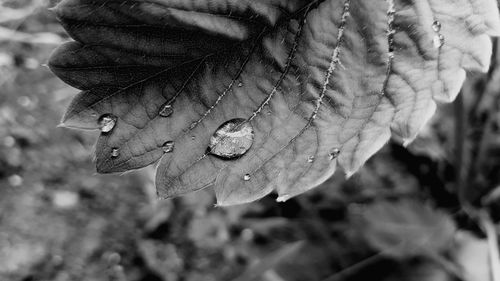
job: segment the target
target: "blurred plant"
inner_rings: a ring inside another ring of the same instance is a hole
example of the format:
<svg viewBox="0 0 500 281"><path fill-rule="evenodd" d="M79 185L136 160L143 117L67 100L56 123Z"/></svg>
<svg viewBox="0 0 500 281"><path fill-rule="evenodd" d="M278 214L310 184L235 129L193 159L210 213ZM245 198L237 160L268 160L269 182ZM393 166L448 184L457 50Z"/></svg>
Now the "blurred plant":
<svg viewBox="0 0 500 281"><path fill-rule="evenodd" d="M33 243L0 248L0 258L9 262L0 265L0 272L18 270L24 264L32 265L32 276L63 276L62 266L69 277L46 277L39 280L71 280L71 275L102 274L103 263L112 280L230 280L245 281L256 280L273 281L334 280L435 281L499 281L498 233L500 217L500 65L498 40L494 39L491 70L485 75L474 74L470 76L453 107L442 107L407 151L394 143L390 143L357 174L347 181L337 174L316 190L278 205L271 196L247 206L215 208L211 194L204 191L165 202L158 202L150 174L140 182L146 191L145 200L134 188L118 189L131 182L124 178L112 189L106 188L107 179L95 181L79 170L67 172L68 161L83 161L90 146L89 141L75 134L65 138L57 134L44 132L37 120L46 118L45 112L34 111L61 105L61 98L37 100L37 90L31 88L20 94L14 84L31 85L33 72L45 58L34 56L37 49L60 43L66 36L58 26L50 22L43 26L52 32L46 32L38 26L39 18L49 18L39 11L49 1L0 1L0 86L4 95L0 96L0 181L17 190L33 181L34 170L44 174L39 177L58 186L67 181L62 174L68 174L76 190L35 191L57 211L48 213L47 218L67 213L67 225L75 224L86 215L98 220L84 226L86 231L74 230L74 236L49 240L54 244L66 242L66 258L48 256L47 244L42 244L43 239L36 236ZM53 227L37 217L31 220L10 218L9 214L21 214L33 206L13 203L1 205L2 232L18 234L6 228L29 222L36 228L29 230L39 235ZM52 142L51 149L32 156L33 152ZM120 253L105 251L110 240ZM8 202L14 197L8 192L3 201ZM69 95L70 90L63 88L60 95ZM32 115L27 122L18 121Z"/></svg>

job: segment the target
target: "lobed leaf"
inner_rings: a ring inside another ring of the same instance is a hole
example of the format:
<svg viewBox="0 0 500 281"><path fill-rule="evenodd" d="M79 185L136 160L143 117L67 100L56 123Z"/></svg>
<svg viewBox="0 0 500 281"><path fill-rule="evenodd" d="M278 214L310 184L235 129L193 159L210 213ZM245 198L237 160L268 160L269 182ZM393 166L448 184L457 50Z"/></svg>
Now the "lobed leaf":
<svg viewBox="0 0 500 281"><path fill-rule="evenodd" d="M267 0L249 1L227 0L63 0L54 10L67 31L76 41L64 44L53 53L48 66L63 80L82 91L73 101L63 119L63 125L74 128L99 129L99 116L107 113L117 117L117 123L111 132L101 134L96 147L97 170L102 173L123 172L157 163L156 183L159 195L164 199L214 185L219 206L255 201L276 189L281 201L313 188L331 176L339 164L350 176L393 135L409 143L436 110L436 101L452 102L462 85L466 70L484 71L488 69L491 52L490 35L498 35L500 31L498 9L494 0L342 0L307 1L303 0ZM222 124L232 119L244 119L252 126L255 135L250 149L241 157L229 160L206 153L211 137ZM168 105L170 114L158 114ZM171 149L163 149L168 141Z"/></svg>

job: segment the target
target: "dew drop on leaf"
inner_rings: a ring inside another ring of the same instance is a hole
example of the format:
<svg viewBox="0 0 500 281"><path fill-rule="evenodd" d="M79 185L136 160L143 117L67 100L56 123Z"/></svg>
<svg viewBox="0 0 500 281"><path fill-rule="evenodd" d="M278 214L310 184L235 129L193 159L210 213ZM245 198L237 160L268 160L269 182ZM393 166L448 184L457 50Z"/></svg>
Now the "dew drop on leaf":
<svg viewBox="0 0 500 281"><path fill-rule="evenodd" d="M104 114L99 117L98 122L101 132L106 133L112 131L115 126L117 121L117 117L111 114Z"/></svg>
<svg viewBox="0 0 500 281"><path fill-rule="evenodd" d="M244 181L249 181L251 179L251 175L249 174L245 174L243 178Z"/></svg>
<svg viewBox="0 0 500 281"><path fill-rule="evenodd" d="M315 158L314 156L309 156L307 162L309 163L313 163Z"/></svg>
<svg viewBox="0 0 500 281"><path fill-rule="evenodd" d="M432 29L436 32L440 32L441 28L441 24L440 22L436 20L437 21L434 21L432 25Z"/></svg>
<svg viewBox="0 0 500 281"><path fill-rule="evenodd" d="M163 105L161 107L158 114L162 117L168 117L173 114L173 108L171 104L167 102Z"/></svg>
<svg viewBox="0 0 500 281"><path fill-rule="evenodd" d="M175 144L174 141L168 141L164 143L162 147L164 152L165 153L169 153L173 152Z"/></svg>
<svg viewBox="0 0 500 281"><path fill-rule="evenodd" d="M233 159L242 156L249 150L253 143L254 137L254 131L252 126L246 119L236 118L223 123L215 132L211 138L209 144L207 151L209 153L224 159Z"/></svg>
<svg viewBox="0 0 500 281"><path fill-rule="evenodd" d="M438 49L439 48L441 48L444 44L445 39L443 35L442 34L439 34L435 35L433 39L433 43L434 47Z"/></svg>
<svg viewBox="0 0 500 281"><path fill-rule="evenodd" d="M115 158L119 156L119 149L117 148L113 148L111 151L111 157Z"/></svg>
<svg viewBox="0 0 500 281"><path fill-rule="evenodd" d="M330 160L334 160L335 159L339 156L340 152L340 149L336 148L332 150L329 154L329 156Z"/></svg>
<svg viewBox="0 0 500 281"><path fill-rule="evenodd" d="M240 81L237 86L240 87L244 86L243 85L242 81L241 83Z"/></svg>

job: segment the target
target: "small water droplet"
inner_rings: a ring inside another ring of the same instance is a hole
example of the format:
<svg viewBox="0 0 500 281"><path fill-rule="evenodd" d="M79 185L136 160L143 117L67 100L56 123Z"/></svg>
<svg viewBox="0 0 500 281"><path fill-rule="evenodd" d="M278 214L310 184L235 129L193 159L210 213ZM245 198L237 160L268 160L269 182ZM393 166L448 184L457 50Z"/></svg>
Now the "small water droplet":
<svg viewBox="0 0 500 281"><path fill-rule="evenodd" d="M432 25L432 29L436 32L440 32L441 28L441 23L439 21L435 20Z"/></svg>
<svg viewBox="0 0 500 281"><path fill-rule="evenodd" d="M239 82L237 86L239 87L243 87L243 83L241 82Z"/></svg>
<svg viewBox="0 0 500 281"><path fill-rule="evenodd" d="M309 156L307 162L309 163L313 163L315 158L314 156Z"/></svg>
<svg viewBox="0 0 500 281"><path fill-rule="evenodd" d="M100 129L102 133L107 133L111 131L112 131L115 126L117 121L117 117L112 114L104 114L99 117L98 122Z"/></svg>
<svg viewBox="0 0 500 281"><path fill-rule="evenodd" d="M159 116L164 117L168 117L173 114L173 108L171 104L167 103L163 104L165 105L162 105L159 111Z"/></svg>
<svg viewBox="0 0 500 281"><path fill-rule="evenodd" d="M195 136L191 136L191 140L195 140L197 138Z"/></svg>
<svg viewBox="0 0 500 281"><path fill-rule="evenodd" d="M215 132L211 137L207 151L209 153L224 159L233 159L242 156L249 150L253 143L254 137L254 131L252 126L246 119L236 118L223 123Z"/></svg>
<svg viewBox="0 0 500 281"><path fill-rule="evenodd" d="M163 147L164 154L165 153L169 153L173 152L175 144L174 141L168 141L164 143L162 147Z"/></svg>
<svg viewBox="0 0 500 281"><path fill-rule="evenodd" d="M435 35L433 39L433 43L434 47L438 49L442 47L444 45L445 39L443 35L442 34L438 34L436 35Z"/></svg>
<svg viewBox="0 0 500 281"><path fill-rule="evenodd" d="M119 149L117 148L113 148L111 151L111 157L115 158L119 156Z"/></svg>
<svg viewBox="0 0 500 281"><path fill-rule="evenodd" d="M340 152L340 149L336 148L332 150L329 154L329 156L330 160L334 160L335 159L339 156Z"/></svg>
<svg viewBox="0 0 500 281"><path fill-rule="evenodd" d="M245 174L243 178L244 181L249 181L251 179L251 175L249 174Z"/></svg>

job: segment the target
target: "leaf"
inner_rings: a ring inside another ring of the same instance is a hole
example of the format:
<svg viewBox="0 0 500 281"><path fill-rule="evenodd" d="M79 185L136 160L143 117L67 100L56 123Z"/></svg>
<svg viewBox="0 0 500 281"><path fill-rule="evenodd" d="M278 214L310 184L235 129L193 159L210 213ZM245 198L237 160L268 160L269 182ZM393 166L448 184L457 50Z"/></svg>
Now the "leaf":
<svg viewBox="0 0 500 281"><path fill-rule="evenodd" d="M384 201L375 203L362 210L360 216L354 218L369 245L374 249L379 251L386 255L401 259L410 258L417 256L426 256L433 257L438 255L448 249L452 244L456 228L454 222L446 213L433 209L429 206L412 200L404 200L400 202L394 203Z"/></svg>
<svg viewBox="0 0 500 281"><path fill-rule="evenodd" d="M409 143L435 111L435 101L450 101L455 98L465 77L465 70L487 71L491 50L490 35L500 35L500 25L497 6L494 0L457 1L329 0L317 1L295 0L260 0L256 1L216 0L181 1L171 0L64 0L54 9L63 26L76 41L64 44L53 53L48 66L63 80L82 91L72 102L63 118L63 126L84 129L99 129L97 119L104 114L116 116L118 121L112 131L101 135L96 146L97 171L102 173L123 172L157 163L156 183L159 196L165 199L214 185L219 205L239 204L259 199L276 189L280 202L313 188L330 177L338 163L349 176L387 142L392 133ZM226 121L244 118L254 128L253 144L247 153L236 159L222 159L206 153L212 135ZM432 30L435 20L442 25L438 31ZM168 141L171 149L162 148Z"/></svg>

